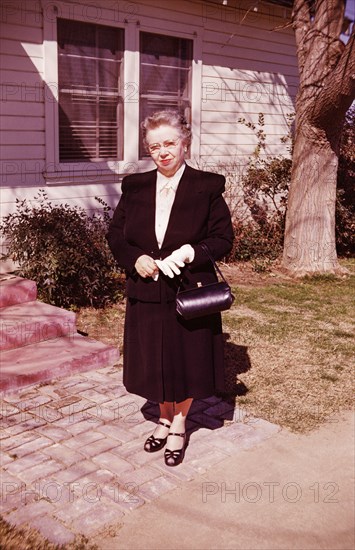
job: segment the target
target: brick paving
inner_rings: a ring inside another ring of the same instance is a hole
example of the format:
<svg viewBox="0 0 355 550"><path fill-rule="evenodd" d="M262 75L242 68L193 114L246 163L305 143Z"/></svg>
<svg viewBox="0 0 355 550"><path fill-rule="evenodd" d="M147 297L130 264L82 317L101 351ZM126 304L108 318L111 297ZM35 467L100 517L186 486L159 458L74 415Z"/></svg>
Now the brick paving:
<svg viewBox="0 0 355 550"><path fill-rule="evenodd" d="M217 397L194 401L187 423L189 442L183 463L173 469L164 464L163 451L150 454L143 451L143 443L151 432L158 417L158 406L141 398L127 393L122 383L122 366L116 365L53 380L49 383L30 386L15 393L2 395L0 400L1 414L1 492L0 513L10 522L17 525L28 524L37 529L52 542L63 544L73 541L77 534L92 535L123 521L125 516L157 499L166 493L177 489L207 471L226 458L255 445L279 431L279 427L263 420L249 417L241 410Z"/></svg>

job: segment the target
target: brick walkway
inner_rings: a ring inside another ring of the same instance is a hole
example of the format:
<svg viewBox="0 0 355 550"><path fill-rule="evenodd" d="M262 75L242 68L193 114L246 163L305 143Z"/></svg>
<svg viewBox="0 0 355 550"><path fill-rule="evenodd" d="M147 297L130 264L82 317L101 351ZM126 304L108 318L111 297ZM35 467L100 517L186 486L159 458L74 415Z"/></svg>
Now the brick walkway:
<svg viewBox="0 0 355 550"><path fill-rule="evenodd" d="M202 474L227 457L253 446L276 433L280 428L263 420L245 416L243 411L216 397L195 401L189 413L188 424L189 444L186 450L184 462L176 468L165 467L162 451L150 454L143 451L143 442L154 429L154 423L158 417L158 406L139 397L127 393L122 383L122 367L117 365L59 379L49 384L32 386L16 394L6 395L1 399L1 498L0 511L4 518L16 525L27 523L36 528L51 541L60 544L71 542L77 533L90 536L111 525L124 521L124 516Z"/></svg>

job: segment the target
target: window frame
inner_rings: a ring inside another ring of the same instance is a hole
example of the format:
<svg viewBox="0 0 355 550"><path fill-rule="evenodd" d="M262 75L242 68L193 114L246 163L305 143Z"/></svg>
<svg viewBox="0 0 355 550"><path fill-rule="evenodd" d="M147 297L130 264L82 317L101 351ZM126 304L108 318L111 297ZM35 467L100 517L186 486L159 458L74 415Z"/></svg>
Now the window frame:
<svg viewBox="0 0 355 550"><path fill-rule="evenodd" d="M60 133L60 116L61 103L59 100L58 104L59 120L58 126L59 138L59 159L60 163L66 163L91 162L95 163L116 160L121 160L123 157L123 118L120 114L122 109L121 82L123 70L124 31L118 27L107 27L116 32L120 32L120 42L122 58L118 60L108 60L117 62L119 75L116 89L114 91L116 101L115 106L118 126L115 130L116 137L114 150L118 158L116 159L114 155L106 158L103 155L100 159L100 150L104 146L100 139L98 141L94 140L90 146L94 148L97 156L86 160L72 159L63 159L63 148L65 151L65 143L61 142ZM98 132L105 131L101 124L99 109L100 109L100 97L108 97L113 95L113 91L108 92L100 87L98 76L100 59L107 62L107 58L102 58L99 54L98 49L99 27L107 28L106 25L99 25L91 22L91 26L95 28L95 57L84 55L80 55L80 59L87 60L90 58L91 63L95 63L95 75L96 81L95 86L96 90L87 92L91 102L95 104L96 117L91 123L91 128L95 131L96 137ZM86 89L91 83L85 79L85 89L84 94L80 89L80 84L74 90L68 80L65 82L60 82L58 77L58 85L59 99L61 95L65 105L68 97L70 104L80 101L80 97L86 94ZM60 53L57 39L58 57L58 76L61 56L66 67L70 64L72 58L78 57L78 55L66 52ZM57 18L57 31L60 26L58 24L61 20L65 24L73 22L73 19ZM90 24L83 22L78 22L74 20L74 22L83 25ZM80 132L82 128L80 125L75 128ZM64 88L66 83L69 89ZM71 140L76 139L71 136Z"/></svg>
<svg viewBox="0 0 355 550"><path fill-rule="evenodd" d="M110 9L105 10L107 17L97 24L123 29L124 33L124 41L122 81L123 85L121 92L123 103L123 160L74 162L60 162L59 157L58 60L57 19L73 18L70 14L70 6L57 1L55 7L50 0L43 0L44 14L45 14L43 36L44 70L43 78L45 89L44 93L45 107L45 169L43 175L47 185L117 183L125 174L153 169L155 166L152 160L148 158L139 159L139 87L140 65L140 32L152 33L192 40L191 95L191 123L193 136L190 151L190 160L199 159L200 145L201 98L202 68L202 38L194 28L189 33L184 24L184 31L176 30L174 23L167 22L167 28L163 28L150 20L149 25L142 20L138 23L132 19L121 22L112 17ZM76 15L74 20L85 23L95 23L92 18ZM138 130L132 133L132 127Z"/></svg>

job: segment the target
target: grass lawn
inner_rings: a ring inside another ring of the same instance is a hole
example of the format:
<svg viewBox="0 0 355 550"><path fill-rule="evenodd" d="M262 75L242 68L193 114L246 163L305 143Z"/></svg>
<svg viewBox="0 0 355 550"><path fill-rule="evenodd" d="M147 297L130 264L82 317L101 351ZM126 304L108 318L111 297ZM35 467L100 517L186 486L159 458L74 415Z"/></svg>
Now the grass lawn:
<svg viewBox="0 0 355 550"><path fill-rule="evenodd" d="M346 279L315 278L296 283L284 283L259 287L236 287L237 302L233 309L224 315L224 326L229 335L226 344L226 358L229 395L237 392L237 404L255 415L289 428L294 431L306 432L318 426L321 422L342 410L351 408L353 403L354 311L354 275Z"/></svg>
<svg viewBox="0 0 355 550"><path fill-rule="evenodd" d="M244 264L223 268L233 287L236 300L231 310L223 314L225 339L226 377L227 392L223 397L234 401L247 412L298 432L310 431L339 411L350 409L353 402L354 312L355 260L345 260L341 262L352 272L348 278L318 277L295 281L281 275L276 269L267 274L256 274L249 265ZM78 328L90 336L122 347L124 303L102 310L84 309L78 315Z"/></svg>

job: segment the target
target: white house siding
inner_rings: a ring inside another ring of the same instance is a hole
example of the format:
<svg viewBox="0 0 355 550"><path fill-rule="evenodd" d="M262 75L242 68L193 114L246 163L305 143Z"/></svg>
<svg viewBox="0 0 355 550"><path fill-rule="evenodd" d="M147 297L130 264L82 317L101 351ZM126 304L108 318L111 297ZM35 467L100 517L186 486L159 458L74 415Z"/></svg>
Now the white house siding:
<svg viewBox="0 0 355 550"><path fill-rule="evenodd" d="M206 21L203 44L202 104L201 127L201 164L207 166L214 161L234 164L242 169L247 158L252 152L257 142L254 132L237 121L242 118L257 124L259 112L265 114L265 130L267 137L267 153L274 154L286 153L285 146L281 144L280 138L288 132L286 114L292 113L294 109L292 99L296 94L297 77L296 52L292 34L283 27L286 23L284 10L277 7L264 5L265 17L259 12L251 12L251 20L240 21L241 13L238 20L231 22L232 14L223 15L222 5L219 9L220 19L225 19L224 24L217 26L210 18Z"/></svg>
<svg viewBox="0 0 355 550"><path fill-rule="evenodd" d="M33 191L33 186L43 185L43 181L40 175L45 158L45 129L43 91L43 51L42 47L43 39L41 14L31 10L29 5L26 11L17 9L16 2L1 4L1 33L0 37L1 69L0 105L1 123L1 163L0 168L2 216L11 209L15 197L21 197L28 187Z"/></svg>
<svg viewBox="0 0 355 550"><path fill-rule="evenodd" d="M153 165L148 161L139 161L137 157L137 109L126 119L125 154L123 161L102 166L86 165L85 170L78 173L75 165L57 166L57 174L49 152L55 140L53 124L48 118L51 107L45 106L45 95L53 88L52 75L53 66L45 56L45 51L51 51L53 45L46 36L56 9L59 16L125 28L128 51L125 68L126 81L131 83L133 95L138 91L137 68L133 70L129 61L136 59L139 31L173 34L194 40L193 99L193 119L194 139L190 164L213 170L221 163L242 166L257 143L252 131L236 122L241 116L256 123L259 111L265 114L265 130L267 134L268 152L275 155L286 151L280 140L287 130L285 115L293 111L292 99L297 87L297 69L292 29L285 27L290 15L284 8L258 2L258 12L252 10L250 0L237 2L238 9L223 6L221 2L191 1L140 0L135 2L107 0L98 2L30 0L1 2L1 87L0 98L1 120L1 160L0 173L1 183L2 217L13 210L16 198L33 199L39 189L46 189L50 200L82 205L90 210L98 206L94 196L100 196L112 205L118 201L121 179L126 171L149 169ZM127 93L125 109L132 109Z"/></svg>

